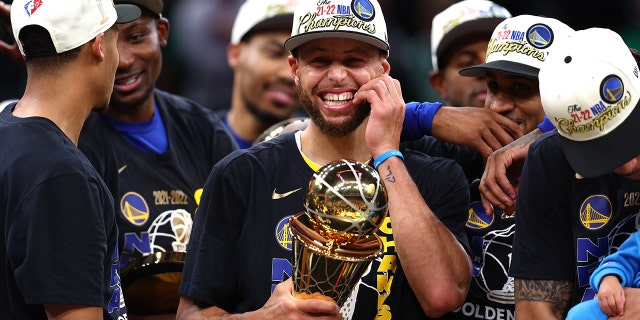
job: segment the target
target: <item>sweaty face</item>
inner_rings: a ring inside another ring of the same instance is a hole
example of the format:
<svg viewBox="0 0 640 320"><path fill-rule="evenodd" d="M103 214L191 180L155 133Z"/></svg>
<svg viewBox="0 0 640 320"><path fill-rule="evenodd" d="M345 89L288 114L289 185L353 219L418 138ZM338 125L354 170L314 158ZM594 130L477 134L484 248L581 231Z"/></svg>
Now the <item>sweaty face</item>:
<svg viewBox="0 0 640 320"><path fill-rule="evenodd" d="M370 113L370 106L366 104L354 104L353 99L356 92L365 83L388 70L388 64L385 59L381 57L379 50L372 46L358 41L346 39L318 39L305 44L298 48L298 59L291 58L290 62L296 83L300 101L307 112L311 120L323 133L333 136L343 136L352 132L361 125Z"/></svg>
<svg viewBox="0 0 640 320"><path fill-rule="evenodd" d="M256 33L246 41L240 44L239 53L236 65L233 67L235 72L234 76L239 89L239 95L247 109L262 121L273 124L291 117L299 110L293 79L288 68L288 60L289 52L282 47L284 42L290 35L290 30L281 30Z"/></svg>
<svg viewBox="0 0 640 320"><path fill-rule="evenodd" d="M483 77L466 77L459 74L460 69L484 63L488 41L486 40L480 40L458 47L451 53L449 62L443 70L440 70L442 79L441 88L435 88L441 96L450 106L465 106L484 107L487 88Z"/></svg>
<svg viewBox="0 0 640 320"><path fill-rule="evenodd" d="M169 28L167 19L144 15L131 23L118 25L119 34L118 43L118 50L120 58L116 74L113 94L111 100L110 107L115 110L123 111L136 109L149 100L161 71L162 63L162 57L161 48L165 46Z"/></svg>
<svg viewBox="0 0 640 320"><path fill-rule="evenodd" d="M536 79L499 71L488 71L486 77L486 81L488 89L485 105L488 108L505 116L518 123L523 134L533 131L543 119L544 113L540 97L538 80Z"/></svg>

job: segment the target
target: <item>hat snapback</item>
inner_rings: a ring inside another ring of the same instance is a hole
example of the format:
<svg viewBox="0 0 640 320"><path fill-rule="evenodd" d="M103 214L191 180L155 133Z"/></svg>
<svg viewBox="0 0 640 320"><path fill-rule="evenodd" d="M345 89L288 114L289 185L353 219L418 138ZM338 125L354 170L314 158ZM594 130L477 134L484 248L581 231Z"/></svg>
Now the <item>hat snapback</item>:
<svg viewBox="0 0 640 320"><path fill-rule="evenodd" d="M30 57L54 55L58 53L62 53L78 47L90 41L100 33L104 32L116 23L126 23L137 19L141 13L140 9L133 5L114 5L112 0L15 0L12 4L10 14L14 38L22 54ZM52 42L52 47L36 48L25 48L21 40L20 33L28 25L39 25L48 31Z"/></svg>
<svg viewBox="0 0 640 320"><path fill-rule="evenodd" d="M347 38L361 41L383 50L389 50L389 44L386 23L379 3L375 0L333 0L329 2L305 1L300 1L295 10L291 37L285 41L284 48L291 51L312 40L327 38Z"/></svg>
<svg viewBox="0 0 640 320"><path fill-rule="evenodd" d="M583 177L590 178L612 171L640 154L640 144L636 143L636 137L640 136L640 82L638 66L628 47L618 34L608 29L598 28L591 28L576 32L555 49L554 53L540 70L539 78L541 98L544 110L556 127L561 138L561 146L572 168Z"/></svg>
<svg viewBox="0 0 640 320"><path fill-rule="evenodd" d="M494 30L487 48L486 63L465 68L459 71L459 75L474 77L484 76L488 70L501 71L537 79L539 70L544 62L552 53L557 44L574 32L573 29L558 20L552 18L529 15L520 15L502 21Z"/></svg>

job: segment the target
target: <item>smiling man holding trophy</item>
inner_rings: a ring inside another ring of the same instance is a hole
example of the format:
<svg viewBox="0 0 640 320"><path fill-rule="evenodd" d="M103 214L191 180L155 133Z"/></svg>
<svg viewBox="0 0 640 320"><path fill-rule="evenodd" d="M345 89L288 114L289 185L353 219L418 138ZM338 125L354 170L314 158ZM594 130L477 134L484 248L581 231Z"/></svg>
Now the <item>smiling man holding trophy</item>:
<svg viewBox="0 0 640 320"><path fill-rule="evenodd" d="M463 303L470 283L471 267L464 230L469 199L467 183L461 168L452 160L429 157L421 153L402 149L399 143L405 109L399 82L389 76L389 45L383 13L376 0L328 0L324 1L300 1L294 13L292 35L284 44L291 53L289 63L301 102L310 117L309 125L302 131L291 132L228 155L215 166L205 185L201 204L195 218L181 285L178 319L200 318L213 319L282 319L294 316L300 319L422 319L444 318ZM352 257L355 253L364 260L353 264L330 261L331 255ZM297 244L299 250L319 250L296 261L294 248ZM353 200L358 197L376 210L363 210ZM370 184L370 171L378 171L380 185ZM325 194L325 190L338 190L342 196ZM384 211L382 187L386 192L386 217ZM325 172L327 165L346 166ZM362 271L342 272L348 268L362 269ZM324 182L314 189L319 176ZM366 170L356 163L369 165ZM342 214L351 219L336 218ZM313 284L307 292L306 283ZM332 291L348 293L334 295ZM365 230L376 233L369 236Z"/></svg>

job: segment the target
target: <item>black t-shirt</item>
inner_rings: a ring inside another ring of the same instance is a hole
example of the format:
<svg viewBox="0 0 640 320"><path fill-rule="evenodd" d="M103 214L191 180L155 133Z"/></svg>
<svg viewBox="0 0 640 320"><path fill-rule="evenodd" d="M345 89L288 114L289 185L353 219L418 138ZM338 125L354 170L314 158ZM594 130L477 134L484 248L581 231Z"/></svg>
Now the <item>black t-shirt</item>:
<svg viewBox="0 0 640 320"><path fill-rule="evenodd" d="M629 235L636 230L638 215L640 208L640 183L612 173L589 179L579 178L569 165L559 144L560 137L555 129L541 137L530 147L521 178L516 213L516 229L510 275L516 278L548 280L573 281L573 290L570 302L572 306L582 301L593 299L595 293L589 284L589 277L604 256L614 252ZM595 150L592 152L608 152L605 150Z"/></svg>
<svg viewBox="0 0 640 320"><path fill-rule="evenodd" d="M8 319L47 319L43 304L62 304L96 306L103 307L105 319L120 319L127 316L118 275L117 227L114 216L113 199L103 181L87 159L53 122L42 117L17 118L10 113L15 105L9 105L0 115L0 173L0 228L3 232L0 248L0 309Z"/></svg>
<svg viewBox="0 0 640 320"><path fill-rule="evenodd" d="M165 126L169 147L166 152L159 154L146 153L129 142L99 112L93 112L87 121L80 136L79 147L87 156L107 184L115 199L117 220L120 231L121 268L142 256L154 252L173 251L184 252L188 243L192 219L198 207L204 183L215 163L237 148L222 123L213 111L184 98L155 89L155 101Z"/></svg>
<svg viewBox="0 0 640 320"><path fill-rule="evenodd" d="M291 276L293 258L291 238L288 233L288 218L304 210L304 195L314 172L305 162L296 145L294 134L290 133L233 153L218 163L207 180L201 206L195 220L180 290L181 294L208 305L215 305L233 313L260 309L269 298L274 287ZM390 221L386 220L378 232L387 250L382 257L375 259L356 290L357 302L352 310L354 319L373 319L377 312L400 319L427 319L410 288L396 255ZM417 152L406 151L405 163L429 206L466 248L467 242L464 227L468 205L468 187L461 169L455 162L447 159L433 158Z"/></svg>

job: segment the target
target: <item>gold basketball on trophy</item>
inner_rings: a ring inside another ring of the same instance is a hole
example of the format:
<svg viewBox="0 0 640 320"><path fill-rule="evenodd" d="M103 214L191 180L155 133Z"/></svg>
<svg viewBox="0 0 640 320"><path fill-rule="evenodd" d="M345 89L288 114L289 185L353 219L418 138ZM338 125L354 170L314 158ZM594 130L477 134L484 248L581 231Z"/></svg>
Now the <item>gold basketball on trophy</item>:
<svg viewBox="0 0 640 320"><path fill-rule="evenodd" d="M327 297L333 300L340 306L344 304L373 259L382 253L383 243L375 233L387 215L387 193L376 170L365 164L345 160L341 160L324 165L310 181L305 198L305 212L301 212L290 218L290 227L294 240L294 250L295 262L293 270L294 296L301 298L316 298L320 296Z"/></svg>
<svg viewBox="0 0 640 320"><path fill-rule="evenodd" d="M376 170L369 166L361 163L344 160L327 164L316 173L310 182L305 198L305 204L306 212L313 228L324 237L339 244L352 243L367 237L376 231L387 213L387 197L386 190Z"/></svg>

